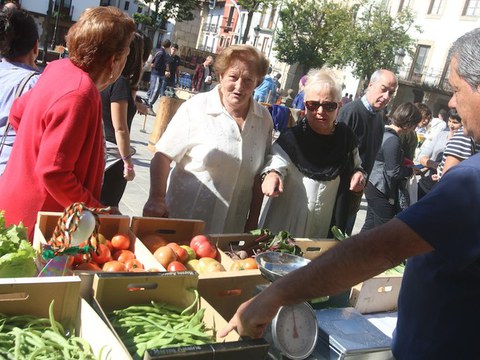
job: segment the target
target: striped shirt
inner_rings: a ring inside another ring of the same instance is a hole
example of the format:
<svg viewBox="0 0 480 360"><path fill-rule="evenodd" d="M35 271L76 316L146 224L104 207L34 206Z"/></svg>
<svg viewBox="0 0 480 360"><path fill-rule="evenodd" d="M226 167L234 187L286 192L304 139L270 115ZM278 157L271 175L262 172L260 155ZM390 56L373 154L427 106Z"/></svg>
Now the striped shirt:
<svg viewBox="0 0 480 360"><path fill-rule="evenodd" d="M437 169L437 171L439 178L442 176L444 166L447 156L453 156L461 161L465 160L476 153L480 151L480 144L476 144L472 138L463 134L463 127L455 132L451 139L447 141L443 155L442 160Z"/></svg>

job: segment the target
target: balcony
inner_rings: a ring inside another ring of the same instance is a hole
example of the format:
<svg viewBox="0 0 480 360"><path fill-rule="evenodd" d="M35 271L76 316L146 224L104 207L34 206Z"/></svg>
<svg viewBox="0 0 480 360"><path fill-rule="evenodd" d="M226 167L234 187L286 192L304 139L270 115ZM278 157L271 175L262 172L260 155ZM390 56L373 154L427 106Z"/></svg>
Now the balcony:
<svg viewBox="0 0 480 360"><path fill-rule="evenodd" d="M203 29L202 29L204 32L217 33L217 26L216 24L206 23L203 25Z"/></svg>
<svg viewBox="0 0 480 360"><path fill-rule="evenodd" d="M398 78L400 82L413 87L418 87L424 90L442 93L447 95L451 95L452 91L448 81L448 77L444 70L445 69L434 68L425 66L420 69L413 69L409 66L401 66L398 71Z"/></svg>

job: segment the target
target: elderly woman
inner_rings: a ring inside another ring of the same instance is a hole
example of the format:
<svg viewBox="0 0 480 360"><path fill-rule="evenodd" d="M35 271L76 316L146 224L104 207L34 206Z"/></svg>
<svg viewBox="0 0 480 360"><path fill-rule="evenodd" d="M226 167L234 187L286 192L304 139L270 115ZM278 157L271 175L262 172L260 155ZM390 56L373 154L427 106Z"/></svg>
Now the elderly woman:
<svg viewBox="0 0 480 360"><path fill-rule="evenodd" d="M67 35L67 42L70 58L56 61L48 65L34 88L14 102L9 119L17 133L10 159L0 180L0 209L4 210L7 224L23 222L31 239L38 210L61 211L73 202L82 202L91 207L103 206L99 201L104 169L104 145L102 123L102 113L100 92L119 77L124 67L135 28L135 22L116 7L97 7L87 9L70 29Z"/></svg>
<svg viewBox="0 0 480 360"><path fill-rule="evenodd" d="M263 170L262 188L264 195L271 198L265 203L260 222L261 226L276 232L284 229L296 237L326 237L332 225L336 225L343 230L348 216L348 200L350 193L362 191L367 177L362 169L355 135L349 127L342 123L337 123L336 119L341 99L341 87L327 69L316 69L309 72L304 91L306 115L297 125L284 131L272 147L272 152Z"/></svg>
<svg viewBox="0 0 480 360"><path fill-rule="evenodd" d="M200 219L205 221L207 233L241 232L256 227L261 203L261 195L259 181L259 173L271 146L273 123L268 110L253 100L252 92L268 71L268 60L254 47L247 45L234 45L224 49L217 58L214 66L220 82L215 88L206 93L200 93L182 104L156 145L156 152L151 163L151 175L150 194L143 212L145 216L170 216L175 218ZM171 174L167 191L167 181L172 160L177 164ZM257 187L253 186L257 178Z"/></svg>

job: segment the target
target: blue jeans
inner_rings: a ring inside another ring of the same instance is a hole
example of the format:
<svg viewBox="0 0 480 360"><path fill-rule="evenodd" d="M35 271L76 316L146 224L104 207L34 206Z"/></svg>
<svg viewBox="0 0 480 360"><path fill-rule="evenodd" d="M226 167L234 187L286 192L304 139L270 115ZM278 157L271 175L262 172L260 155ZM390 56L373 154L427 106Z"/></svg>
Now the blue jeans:
<svg viewBox="0 0 480 360"><path fill-rule="evenodd" d="M149 90L147 92L148 102L150 106L153 106L157 100L159 96L163 96L164 95L167 84L166 77L163 75L161 76L157 74L151 74Z"/></svg>

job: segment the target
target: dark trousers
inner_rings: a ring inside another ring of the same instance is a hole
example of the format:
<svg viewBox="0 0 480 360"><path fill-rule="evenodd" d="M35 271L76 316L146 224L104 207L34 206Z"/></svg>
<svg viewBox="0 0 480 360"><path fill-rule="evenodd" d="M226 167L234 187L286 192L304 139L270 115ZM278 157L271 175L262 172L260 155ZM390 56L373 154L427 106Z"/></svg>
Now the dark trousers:
<svg viewBox="0 0 480 360"><path fill-rule="evenodd" d="M113 206L118 207L121 199L125 190L127 182L123 176L124 166L124 161L118 161L106 171L105 171L104 175L104 179L101 192L101 203L108 206Z"/></svg>
<svg viewBox="0 0 480 360"><path fill-rule="evenodd" d="M362 228L362 232L373 228L383 224L387 222L393 218L397 213L395 205L390 203L385 195L376 188L368 181L365 191L365 195L368 205L365 222Z"/></svg>

